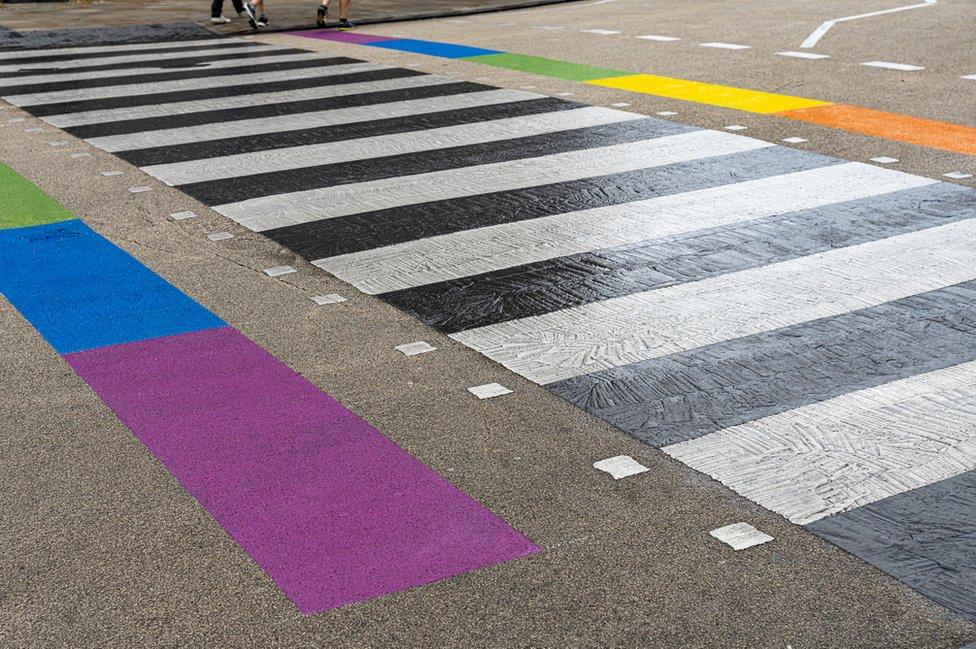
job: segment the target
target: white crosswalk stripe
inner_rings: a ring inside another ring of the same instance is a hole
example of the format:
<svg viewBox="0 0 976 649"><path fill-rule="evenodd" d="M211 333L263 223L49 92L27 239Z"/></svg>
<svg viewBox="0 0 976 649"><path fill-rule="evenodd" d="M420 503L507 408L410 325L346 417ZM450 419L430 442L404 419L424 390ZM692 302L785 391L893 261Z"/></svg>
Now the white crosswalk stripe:
<svg viewBox="0 0 976 649"><path fill-rule="evenodd" d="M612 173L755 149L771 145L760 141L705 131L696 131L657 139L526 159L368 182L260 198L214 207L218 211L250 229L258 231L365 212L456 197L587 177L595 170ZM477 175L478 185L471 184L472 173Z"/></svg>

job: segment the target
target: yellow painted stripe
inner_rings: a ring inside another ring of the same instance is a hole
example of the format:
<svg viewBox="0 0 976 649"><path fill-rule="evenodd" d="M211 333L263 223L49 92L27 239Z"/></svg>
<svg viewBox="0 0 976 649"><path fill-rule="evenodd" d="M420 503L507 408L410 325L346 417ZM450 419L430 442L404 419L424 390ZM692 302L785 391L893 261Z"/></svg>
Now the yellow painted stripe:
<svg viewBox="0 0 976 649"><path fill-rule="evenodd" d="M644 74L635 74L627 76L590 80L587 84L626 90L641 93L757 113L772 113L830 105L828 102L694 81Z"/></svg>

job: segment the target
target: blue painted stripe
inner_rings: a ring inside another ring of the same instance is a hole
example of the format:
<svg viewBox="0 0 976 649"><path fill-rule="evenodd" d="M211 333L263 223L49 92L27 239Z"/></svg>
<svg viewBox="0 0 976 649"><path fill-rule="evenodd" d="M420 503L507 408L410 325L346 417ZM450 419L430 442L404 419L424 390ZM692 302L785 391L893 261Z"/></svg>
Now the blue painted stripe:
<svg viewBox="0 0 976 649"><path fill-rule="evenodd" d="M387 41L381 41L365 44L368 46L421 54L444 58L460 58L490 54L498 54L503 52L497 50L493 50L454 44L414 39L399 39Z"/></svg>
<svg viewBox="0 0 976 649"><path fill-rule="evenodd" d="M224 326L224 322L120 249L92 230L79 219L44 225L0 231L0 290L7 298L59 353L66 354L93 348Z"/></svg>

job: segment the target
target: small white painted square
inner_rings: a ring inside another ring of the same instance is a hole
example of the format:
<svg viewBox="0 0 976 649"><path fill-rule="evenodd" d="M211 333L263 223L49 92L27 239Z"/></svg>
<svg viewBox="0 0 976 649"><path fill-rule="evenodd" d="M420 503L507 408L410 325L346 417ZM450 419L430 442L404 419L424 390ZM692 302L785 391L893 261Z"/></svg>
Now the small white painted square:
<svg viewBox="0 0 976 649"><path fill-rule="evenodd" d="M678 114L677 112L671 111L661 111L656 113L657 115L662 116L673 116Z"/></svg>
<svg viewBox="0 0 976 649"><path fill-rule="evenodd" d="M62 140L58 140L60 141L54 141L48 142L49 146L54 147L62 147L67 145L69 141Z"/></svg>
<svg viewBox="0 0 976 649"><path fill-rule="evenodd" d="M395 349L407 356L411 356L435 351L437 348L424 341L417 341L411 343L403 344L396 346Z"/></svg>
<svg viewBox="0 0 976 649"><path fill-rule="evenodd" d="M747 127L743 125L734 124L725 127L725 130L734 131L740 131L745 130L749 127Z"/></svg>
<svg viewBox="0 0 976 649"><path fill-rule="evenodd" d="M122 171L112 170L110 171L106 171L100 172L100 175L107 177L110 177L122 175L123 173Z"/></svg>
<svg viewBox="0 0 976 649"><path fill-rule="evenodd" d="M702 43L701 47L715 48L718 49L739 50L750 49L751 46L730 43L718 42L712 42L708 43Z"/></svg>
<svg viewBox="0 0 976 649"><path fill-rule="evenodd" d="M599 35L614 35L619 34L622 32L613 30L599 29L583 29L585 30L580 30L581 32Z"/></svg>
<svg viewBox="0 0 976 649"><path fill-rule="evenodd" d="M229 239L234 238L232 234L228 232L215 232L217 233L208 234L207 237L210 241L220 241Z"/></svg>
<svg viewBox="0 0 976 649"><path fill-rule="evenodd" d="M31 127L33 128L28 128L23 131L26 133L30 133L32 134L39 133L43 132L44 129L39 127Z"/></svg>
<svg viewBox="0 0 976 649"><path fill-rule="evenodd" d="M127 189L131 193L142 193L151 191L151 188L147 186L134 186Z"/></svg>
<svg viewBox="0 0 976 649"><path fill-rule="evenodd" d="M785 138L781 141L788 143L793 144L798 144L807 142L808 140L803 138L797 137L791 137Z"/></svg>
<svg viewBox="0 0 976 649"><path fill-rule="evenodd" d="M653 41L660 42L671 42L680 41L680 38L660 35L642 35L635 38L640 39Z"/></svg>
<svg viewBox="0 0 976 649"><path fill-rule="evenodd" d="M946 173L942 175L947 178L956 179L965 179L973 177L974 175L958 171Z"/></svg>
<svg viewBox="0 0 976 649"><path fill-rule="evenodd" d="M818 60L830 58L830 56L828 55L809 52L785 51L776 53L781 56L811 60Z"/></svg>
<svg viewBox="0 0 976 649"><path fill-rule="evenodd" d="M263 271L267 276L272 277L277 277L297 272L295 268L285 265L287 266L280 266L268 268Z"/></svg>
<svg viewBox="0 0 976 649"><path fill-rule="evenodd" d="M8 120L7 119L7 123L12 124L25 122L27 118L12 118Z"/></svg>
<svg viewBox="0 0 976 649"><path fill-rule="evenodd" d="M650 470L629 456L621 455L594 462L593 467L599 470L610 474L616 480L639 474Z"/></svg>
<svg viewBox="0 0 976 649"><path fill-rule="evenodd" d="M743 522L733 524L711 531L710 535L733 548L733 550L740 550L773 541L773 537L758 530L750 524Z"/></svg>
<svg viewBox="0 0 976 649"><path fill-rule="evenodd" d="M70 158L79 158L90 157L92 153L88 152L74 152L69 155Z"/></svg>
<svg viewBox="0 0 976 649"><path fill-rule="evenodd" d="M619 108L627 107L631 106L631 104L627 102L616 102L611 104L611 106Z"/></svg>
<svg viewBox="0 0 976 649"><path fill-rule="evenodd" d="M323 305L340 303L345 301L348 299L338 294L330 294L326 295L320 295L311 297L310 300L319 306Z"/></svg>
<svg viewBox="0 0 976 649"><path fill-rule="evenodd" d="M480 399L486 399L504 395L511 393L513 391L498 383L491 383L483 385L468 388L468 391Z"/></svg>
<svg viewBox="0 0 976 649"><path fill-rule="evenodd" d="M178 221L197 217L196 213L192 211L182 211L180 212L172 213L168 216L173 220Z"/></svg>
<svg viewBox="0 0 976 649"><path fill-rule="evenodd" d="M895 163L900 160L892 157L881 156L875 157L870 159L870 160L879 164L890 164Z"/></svg>
<svg viewBox="0 0 976 649"><path fill-rule="evenodd" d="M563 92L557 93L557 96L561 96L563 97L567 96L571 96L575 93L571 92L566 91L568 92Z"/></svg>

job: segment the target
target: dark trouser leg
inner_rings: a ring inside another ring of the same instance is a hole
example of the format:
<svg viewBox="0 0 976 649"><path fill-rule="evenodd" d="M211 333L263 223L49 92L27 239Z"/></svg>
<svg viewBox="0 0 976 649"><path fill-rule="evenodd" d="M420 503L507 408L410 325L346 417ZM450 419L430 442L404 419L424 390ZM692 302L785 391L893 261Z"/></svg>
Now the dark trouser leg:
<svg viewBox="0 0 976 649"><path fill-rule="evenodd" d="M211 13L212 17L219 17L222 12L223 0L212 0Z"/></svg>
<svg viewBox="0 0 976 649"><path fill-rule="evenodd" d="M244 4L243 0L232 0L233 7L238 14L244 12Z"/></svg>

